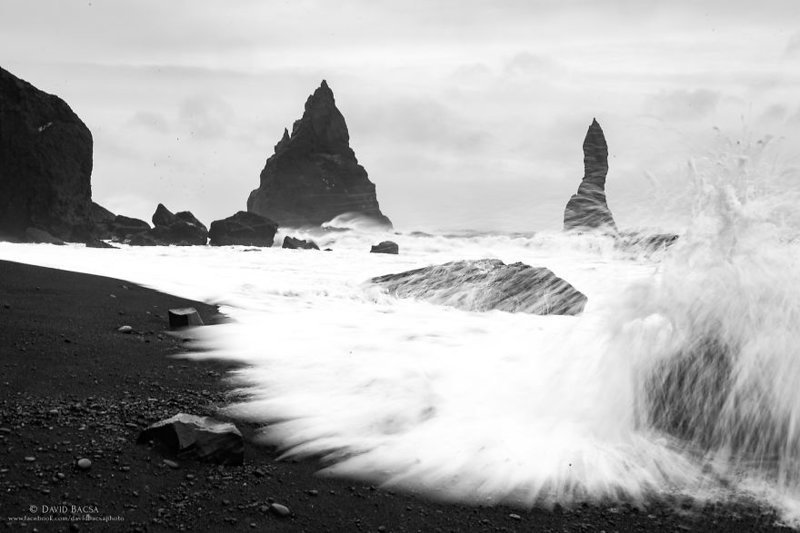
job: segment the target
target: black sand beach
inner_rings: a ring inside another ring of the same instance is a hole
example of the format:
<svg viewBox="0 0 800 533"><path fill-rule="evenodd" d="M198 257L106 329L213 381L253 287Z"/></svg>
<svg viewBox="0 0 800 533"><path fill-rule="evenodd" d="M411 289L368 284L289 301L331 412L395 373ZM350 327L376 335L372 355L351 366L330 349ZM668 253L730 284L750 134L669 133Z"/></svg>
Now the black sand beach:
<svg viewBox="0 0 800 533"><path fill-rule="evenodd" d="M139 431L151 423L181 412L212 416L225 401L226 383L223 377L232 367L214 362L195 362L173 357L185 349L182 339L167 335L167 309L194 305L206 323L213 323L216 308L147 289L122 281L0 261L0 529L27 531L443 531L779 531L774 511L742 502L696 507L690 502L659 502L640 510L626 505L530 511L501 507L481 508L439 503L346 480L333 480L314 475L320 466L313 462L278 462L276 451L247 442L254 428L239 424L246 438L245 465L231 468L180 460L178 468L168 466L156 452L135 443ZM277 516L268 506L275 501L291 510L290 516ZM76 467L79 457L93 461L88 471ZM131 334L117 332L122 325L132 326Z"/></svg>

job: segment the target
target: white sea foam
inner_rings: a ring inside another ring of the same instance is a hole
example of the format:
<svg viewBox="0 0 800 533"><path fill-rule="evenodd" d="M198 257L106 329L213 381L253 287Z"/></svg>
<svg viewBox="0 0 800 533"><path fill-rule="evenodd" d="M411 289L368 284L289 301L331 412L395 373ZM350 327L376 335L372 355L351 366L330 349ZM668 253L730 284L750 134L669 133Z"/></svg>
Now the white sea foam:
<svg viewBox="0 0 800 533"><path fill-rule="evenodd" d="M235 322L197 330L198 339L207 349L189 357L219 357L248 363L235 377L241 393L229 408L230 414L264 424L263 440L279 446L287 456L319 456L329 472L425 492L441 498L483 503L504 502L525 506L605 499L635 501L669 492L712 498L731 491L754 494L785 510L787 519L797 521L800 451L800 255L790 196L762 187L764 167L751 155L697 163L694 221L680 241L666 252L639 254L617 248L609 237L550 233L524 235L388 233L377 230L282 230L282 234L313 239L333 252L272 249L252 252L240 247L132 248L109 250L0 243L0 258L119 277L187 297L223 303ZM486 257L547 267L589 296L585 312L577 317L463 311L412 300L397 300L363 283L371 277L454 260ZM369 245L388 238L400 244L400 255L369 254Z"/></svg>

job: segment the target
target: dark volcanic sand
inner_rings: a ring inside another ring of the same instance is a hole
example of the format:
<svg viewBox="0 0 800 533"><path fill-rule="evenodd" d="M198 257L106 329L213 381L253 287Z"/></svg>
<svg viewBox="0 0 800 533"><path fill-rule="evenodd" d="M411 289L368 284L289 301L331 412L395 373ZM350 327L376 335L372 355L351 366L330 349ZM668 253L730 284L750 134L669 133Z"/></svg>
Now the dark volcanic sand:
<svg viewBox="0 0 800 533"><path fill-rule="evenodd" d="M244 467L225 467L181 461L178 468L169 467L155 451L134 444L141 427L181 411L210 416L225 401L226 385L221 378L232 366L211 362L195 362L169 357L184 350L182 341L165 334L169 307L196 306L206 323L212 322L217 309L113 279L84 275L0 261L0 529L35 531L342 531L734 531L777 530L774 511L743 503L695 507L688 501L654 503L641 510L625 505L530 511L501 507L481 508L439 503L379 489L355 481L326 479L313 474L320 466L313 462L277 462L274 450L246 443ZM70 518L72 506L84 506L93 517L119 517L120 521L32 521L31 517ZM283 518L268 509L273 501L289 507L291 515ZM90 458L93 464L85 471L76 467L77 458ZM116 330L130 324L135 332L126 335ZM254 428L239 424L247 438ZM67 506L47 513L43 506ZM15 517L28 517L24 527Z"/></svg>

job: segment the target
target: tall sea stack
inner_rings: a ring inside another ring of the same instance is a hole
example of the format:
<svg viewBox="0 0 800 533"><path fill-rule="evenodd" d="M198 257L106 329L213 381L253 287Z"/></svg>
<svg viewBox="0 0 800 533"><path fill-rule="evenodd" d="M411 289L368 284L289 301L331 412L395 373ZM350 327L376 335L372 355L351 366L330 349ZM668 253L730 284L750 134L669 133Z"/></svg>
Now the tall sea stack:
<svg viewBox="0 0 800 533"><path fill-rule="evenodd" d="M294 122L291 136L286 129L260 175L260 187L251 192L247 202L248 211L268 218L283 226L317 226L345 213L356 213L386 227L391 227L391 221L380 212L374 185L369 179L366 171L358 162L349 144L349 133L343 116L336 106L333 93L324 79L319 88L307 99L303 116Z"/></svg>
<svg viewBox="0 0 800 533"><path fill-rule="evenodd" d="M21 238L29 227L43 230L64 240L85 240L91 231L91 176L93 161L93 138L88 128L63 100L40 90L29 83L0 68L0 235L13 238Z"/></svg>
<svg viewBox="0 0 800 533"><path fill-rule="evenodd" d="M564 217L564 230L588 230L601 229L615 233L617 229L611 213L607 205L605 191L605 183L608 170L608 149L602 129L595 118L588 130L583 144L584 158L584 176L579 186L577 193L571 197L566 206Z"/></svg>

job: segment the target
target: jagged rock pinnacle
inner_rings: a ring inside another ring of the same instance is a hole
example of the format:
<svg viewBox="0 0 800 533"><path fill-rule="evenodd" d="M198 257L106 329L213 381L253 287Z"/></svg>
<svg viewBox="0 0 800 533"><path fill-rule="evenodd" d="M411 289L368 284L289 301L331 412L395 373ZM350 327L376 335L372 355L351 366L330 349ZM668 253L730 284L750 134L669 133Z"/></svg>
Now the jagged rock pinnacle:
<svg viewBox="0 0 800 533"><path fill-rule="evenodd" d="M380 225L391 227L391 222L380 212L373 183L369 180L366 170L359 164L349 142L349 133L344 117L336 106L334 95L326 81L322 80L321 85L307 98L302 117L293 123L291 135L286 129L282 138L275 146L275 152L267 161L261 173L259 188L251 192L247 203L248 211L270 218L283 226L319 225L345 213L355 213L373 220Z"/></svg>

